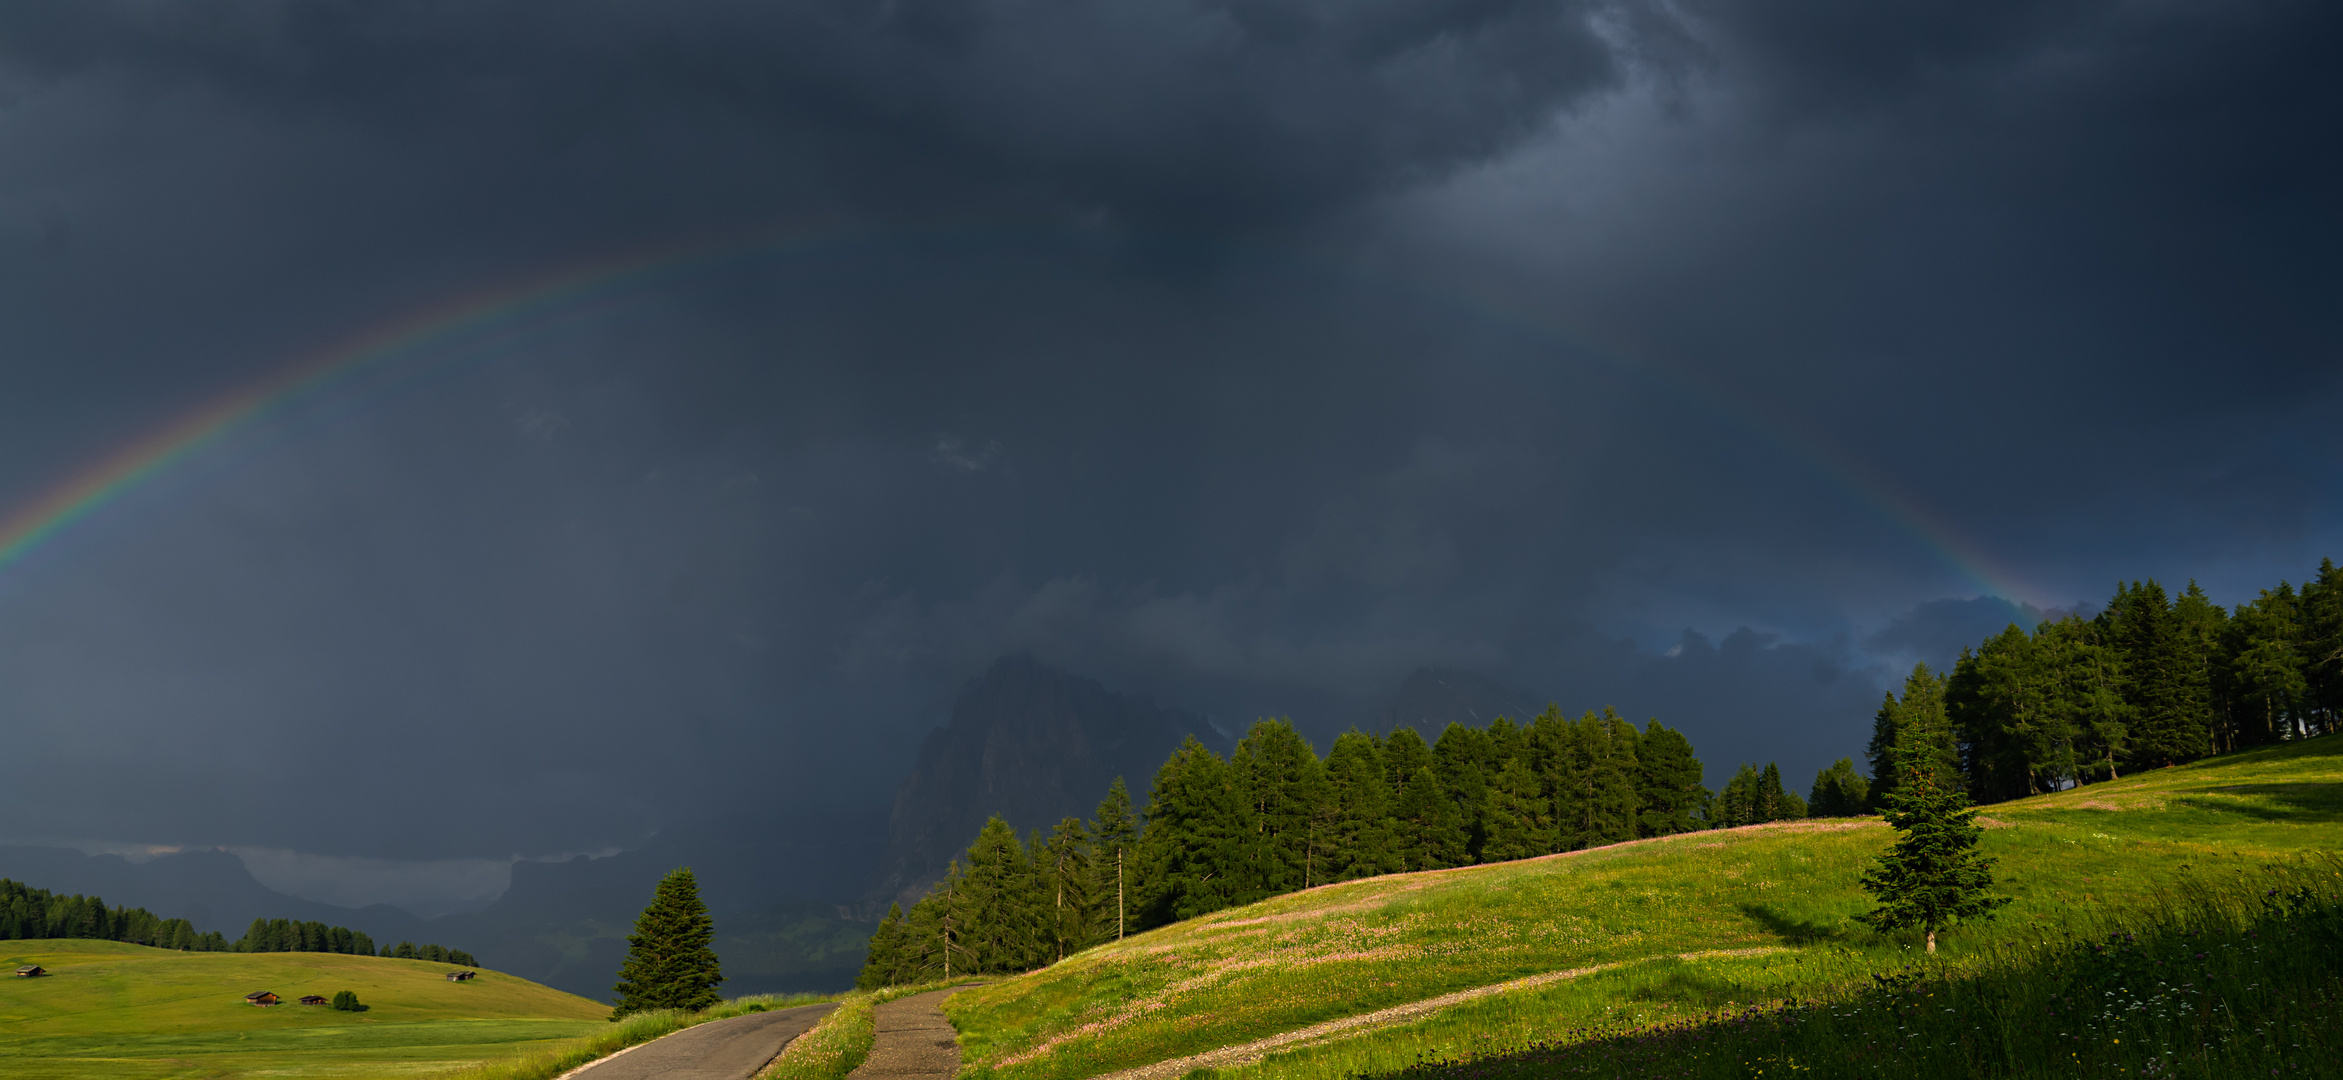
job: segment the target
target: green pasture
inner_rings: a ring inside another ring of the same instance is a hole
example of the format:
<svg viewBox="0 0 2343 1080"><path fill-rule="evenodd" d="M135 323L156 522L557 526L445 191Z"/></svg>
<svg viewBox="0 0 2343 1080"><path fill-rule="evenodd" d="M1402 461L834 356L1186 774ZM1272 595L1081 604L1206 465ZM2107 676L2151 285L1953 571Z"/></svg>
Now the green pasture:
<svg viewBox="0 0 2343 1080"><path fill-rule="evenodd" d="M1543 972L1597 969L1570 981L1466 1003L1416 1021L1290 1051L1238 1071L1298 1080L1392 1071L1425 1057L1458 1056L1571 1038L1571 1032L1707 1015L1720 1008L1809 996L1860 983L1912 959L1912 943L1865 930L1851 918L1871 905L1855 880L1891 837L1875 818L1785 823L1651 840L1512 863L1370 879L1294 893L1095 948L1044 970L955 996L948 1005L972 1071L1011 1080L1073 1080L1242 1043L1322 1022ZM2182 876L2240 878L2343 843L2343 738L2324 737L1986 808L1986 851L1999 859L2003 891L2015 899L1995 924L1956 931L1943 941L1942 964L2091 928L2112 914L2152 906ZM1761 955L1681 957L1763 948Z"/></svg>
<svg viewBox="0 0 2343 1080"><path fill-rule="evenodd" d="M16 1080L48 1080L249 1077L388 1077L429 1075L520 1055L606 1027L607 1006L486 969L468 983L446 982L450 964L317 953L186 953L111 942L68 940L0 941L0 967L40 964L52 973L44 978L0 978L0 1075ZM354 1013L292 1003L305 994L331 995L353 990L369 1010ZM245 993L272 990L288 1003L263 1009L244 1003Z"/></svg>

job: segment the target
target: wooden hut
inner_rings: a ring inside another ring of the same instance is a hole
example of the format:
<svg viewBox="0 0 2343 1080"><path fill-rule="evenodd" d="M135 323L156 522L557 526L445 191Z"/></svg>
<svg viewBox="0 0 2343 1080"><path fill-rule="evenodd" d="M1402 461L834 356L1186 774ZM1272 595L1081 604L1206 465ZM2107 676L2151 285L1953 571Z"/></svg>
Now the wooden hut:
<svg viewBox="0 0 2343 1080"><path fill-rule="evenodd" d="M298 999L300 1004L305 1005L313 1005L322 1006L328 1004L328 1000L325 996L312 994L313 995L305 995Z"/></svg>
<svg viewBox="0 0 2343 1080"><path fill-rule="evenodd" d="M263 1007L272 1006L280 1003L280 997L272 992L266 991L258 991L245 996L246 1003Z"/></svg>
<svg viewBox="0 0 2343 1080"><path fill-rule="evenodd" d="M16 977L40 977L47 974L44 968L38 965L27 965L16 969L15 973Z"/></svg>
<svg viewBox="0 0 2343 1080"><path fill-rule="evenodd" d="M469 970L448 972L446 976L447 981L456 982L468 981L476 978L477 972Z"/></svg>

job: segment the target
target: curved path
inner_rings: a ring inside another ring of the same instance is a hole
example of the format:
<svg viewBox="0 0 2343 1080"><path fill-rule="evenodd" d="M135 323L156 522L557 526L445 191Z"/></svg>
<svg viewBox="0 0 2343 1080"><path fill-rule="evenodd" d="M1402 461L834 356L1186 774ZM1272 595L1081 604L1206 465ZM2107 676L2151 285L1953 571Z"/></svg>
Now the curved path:
<svg viewBox="0 0 2343 1080"><path fill-rule="evenodd" d="M756 1013L697 1025L636 1046L564 1075L567 1080L749 1080L774 1059L789 1042L812 1027L823 1016L837 1007L834 1002Z"/></svg>
<svg viewBox="0 0 2343 1080"><path fill-rule="evenodd" d="M1544 973L1497 984L1468 989L1373 1012L1324 1022L1259 1040L1106 1074L1092 1080L1171 1080L1198 1069L1221 1069L1253 1064L1275 1052L1361 1033L1365 1030L1402 1024L1467 1001L1527 989L1625 966L1633 961L1620 961L1561 971ZM1680 960L1750 956L1789 951L1781 946L1677 953Z"/></svg>
<svg viewBox="0 0 2343 1080"><path fill-rule="evenodd" d="M874 1044L864 1064L849 1074L848 1080L950 1080L957 1073L961 1060L955 1031L939 1008L943 1000L965 986L914 995L876 1006Z"/></svg>

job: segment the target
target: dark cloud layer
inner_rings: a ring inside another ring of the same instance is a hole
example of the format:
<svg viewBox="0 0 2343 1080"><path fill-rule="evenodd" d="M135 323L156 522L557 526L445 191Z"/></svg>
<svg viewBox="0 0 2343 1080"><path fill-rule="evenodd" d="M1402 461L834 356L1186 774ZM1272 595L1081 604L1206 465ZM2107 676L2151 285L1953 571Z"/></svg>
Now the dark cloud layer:
<svg viewBox="0 0 2343 1080"><path fill-rule="evenodd" d="M452 298L661 245L747 246L459 335L206 446L0 574L0 725L26 780L0 796L0 839L227 845L358 858L440 860L603 850L693 829L875 814L960 679L1016 648L1236 726L1286 712L1322 736L1373 717L1419 664L1479 672L1578 709L1610 704L1690 729L1715 766L1777 757L1794 776L1855 749L1882 686L2000 625L2102 598L2118 578L2198 578L2225 603L2338 552L2338 232L2343 92L2321 74L2340 17L2327 5L1383 2L1358 4L248 3L13 5L0 17L0 504L15 507L108 450L331 341ZM100 807L71 796L94 773L119 779Z"/></svg>

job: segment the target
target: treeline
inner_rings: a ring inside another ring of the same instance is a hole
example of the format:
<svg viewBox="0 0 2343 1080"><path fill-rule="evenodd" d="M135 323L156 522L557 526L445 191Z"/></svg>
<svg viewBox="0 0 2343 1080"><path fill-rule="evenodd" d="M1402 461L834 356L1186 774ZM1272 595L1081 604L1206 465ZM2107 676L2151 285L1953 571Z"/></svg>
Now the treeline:
<svg viewBox="0 0 2343 1080"><path fill-rule="evenodd" d="M243 937L231 941L218 931L198 932L187 919L159 917L143 908L108 907L100 897L58 894L0 878L0 940L59 938L108 940L183 951L255 953L262 952L314 952L378 956L372 939L363 932L313 921L255 919ZM468 953L439 946L403 942L382 948L378 955L474 966L478 962Z"/></svg>
<svg viewBox="0 0 2343 1080"><path fill-rule="evenodd" d="M219 932L198 933L188 920L157 916L142 908L108 907L100 897L56 894L0 877L0 940L71 938L115 941L188 951L231 951L231 944Z"/></svg>
<svg viewBox="0 0 2343 1080"><path fill-rule="evenodd" d="M2154 580L2120 585L2105 609L2089 620L2071 616L2026 631L2015 625L1963 654L1948 674L1917 667L1900 695L1890 694L1877 715L1868 751L1875 777L1884 777L1898 741L1913 740L1946 769L1958 773L1977 802L1999 801L2119 777L2129 771L2183 763L2210 754L2333 732L2343 714L2343 576L2330 560L2322 560L2317 577L2298 590L2283 582L2230 611L2212 603L2193 582L2176 598Z"/></svg>
<svg viewBox="0 0 2343 1080"><path fill-rule="evenodd" d="M372 939L363 932L314 921L256 918L243 936L232 945L232 952L315 952L421 960L470 966L478 963L469 953L433 944L419 946L405 941L382 947L378 953Z"/></svg>
<svg viewBox="0 0 2343 1080"><path fill-rule="evenodd" d="M1432 745L1404 726L1382 740L1355 730L1338 737L1323 760L1286 720L1256 723L1225 760L1191 737L1158 771L1142 821L1119 778L1090 822L1067 817L1046 837L1036 831L1023 841L998 817L988 822L969 850L909 913L892 907L874 937L860 982L866 986L914 983L950 974L1027 970L1102 940L1311 886L1383 874L1510 860L1648 837L1807 815L1806 801L1784 789L1777 767L1743 767L1720 799L1702 785L1703 769L1688 739L1654 720L1640 730L1608 709L1572 720L1551 707L1525 725L1500 717L1481 729L1452 723Z"/></svg>

